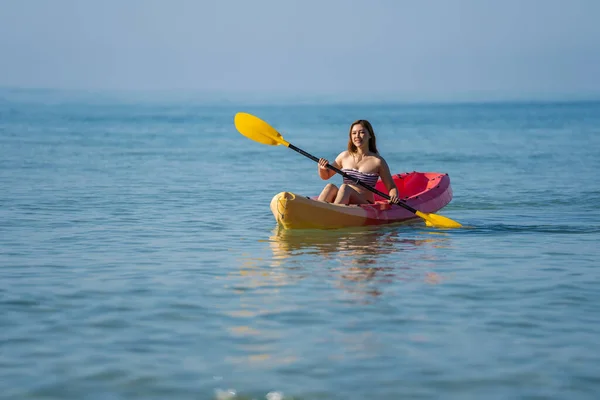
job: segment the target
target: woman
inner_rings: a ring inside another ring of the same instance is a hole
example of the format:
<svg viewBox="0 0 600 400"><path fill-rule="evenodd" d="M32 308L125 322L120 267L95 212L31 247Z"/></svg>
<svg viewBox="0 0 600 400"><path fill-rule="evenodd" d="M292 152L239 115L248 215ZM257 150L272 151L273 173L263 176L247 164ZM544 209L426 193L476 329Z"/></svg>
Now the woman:
<svg viewBox="0 0 600 400"><path fill-rule="evenodd" d="M341 170L354 179L357 179L373 188L380 176L389 193L390 198L389 203L398 202L398 191L386 162L379 154L376 147L376 138L371 124L366 120L358 120L351 124L349 133L348 150L339 154L331 165ZM365 204L374 202L373 193L367 189L344 177L344 181L339 189L333 184L327 184L319 196L317 200L338 204ZM318 171L320 177L325 181L337 173L327 168L328 160L321 158L319 162Z"/></svg>

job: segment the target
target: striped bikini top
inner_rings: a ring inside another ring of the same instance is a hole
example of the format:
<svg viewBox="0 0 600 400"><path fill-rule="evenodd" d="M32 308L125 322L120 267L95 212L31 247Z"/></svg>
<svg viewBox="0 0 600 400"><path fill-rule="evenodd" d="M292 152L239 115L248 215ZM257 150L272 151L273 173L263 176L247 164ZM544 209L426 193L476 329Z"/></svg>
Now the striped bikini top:
<svg viewBox="0 0 600 400"><path fill-rule="evenodd" d="M346 184L357 183L358 180L369 186L374 187L380 175L376 173L364 173L359 171L355 169L342 169L340 170L345 173L352 179L348 179L345 175L342 182Z"/></svg>

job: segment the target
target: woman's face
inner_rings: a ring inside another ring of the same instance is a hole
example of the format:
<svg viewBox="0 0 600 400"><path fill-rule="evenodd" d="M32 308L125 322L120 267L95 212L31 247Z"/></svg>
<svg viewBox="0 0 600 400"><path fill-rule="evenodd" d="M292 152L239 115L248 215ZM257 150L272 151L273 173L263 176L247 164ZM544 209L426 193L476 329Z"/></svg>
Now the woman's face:
<svg viewBox="0 0 600 400"><path fill-rule="evenodd" d="M370 140L370 135L367 129L360 124L355 124L351 130L351 139L353 144L358 148L368 144L369 138Z"/></svg>

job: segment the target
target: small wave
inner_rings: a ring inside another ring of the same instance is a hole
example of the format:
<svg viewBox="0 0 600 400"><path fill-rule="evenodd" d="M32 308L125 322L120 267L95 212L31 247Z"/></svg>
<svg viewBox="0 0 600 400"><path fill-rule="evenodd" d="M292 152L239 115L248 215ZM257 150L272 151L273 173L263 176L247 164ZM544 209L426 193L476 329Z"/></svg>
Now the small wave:
<svg viewBox="0 0 600 400"><path fill-rule="evenodd" d="M268 392L266 395L257 397L244 395L239 395L236 390L232 389L223 390L221 389L215 389L215 400L234 400L257 399L276 400L280 400L291 399L291 397L285 397L282 392L274 391Z"/></svg>
<svg viewBox="0 0 600 400"><path fill-rule="evenodd" d="M589 234L596 234L600 233L600 226L596 225L567 225L563 224L557 225L538 224L532 225L495 224L490 224L486 225L471 225L467 227L472 229L465 230L462 232L474 232L478 234L485 233L495 234L496 233L534 233L557 234L578 234L582 235Z"/></svg>

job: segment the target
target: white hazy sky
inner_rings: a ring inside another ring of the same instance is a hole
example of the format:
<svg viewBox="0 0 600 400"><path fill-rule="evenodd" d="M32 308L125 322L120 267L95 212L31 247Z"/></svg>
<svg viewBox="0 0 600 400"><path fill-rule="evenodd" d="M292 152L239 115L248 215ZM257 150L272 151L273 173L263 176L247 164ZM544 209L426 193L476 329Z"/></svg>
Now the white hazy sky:
<svg viewBox="0 0 600 400"><path fill-rule="evenodd" d="M600 0L211 0L0 0L0 86L98 90L155 90L236 93L267 93L282 95L378 96L397 99L590 97L600 95Z"/></svg>

